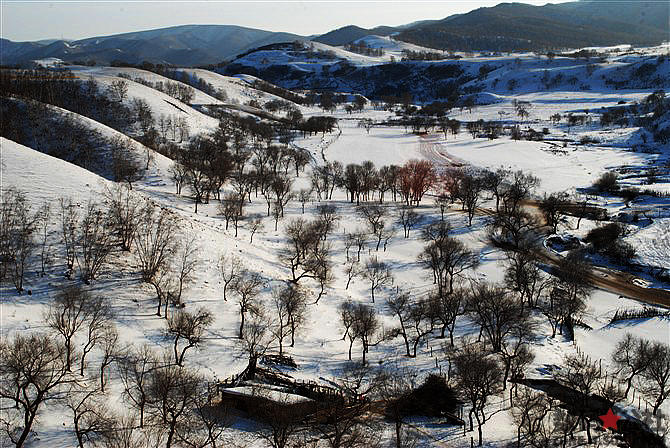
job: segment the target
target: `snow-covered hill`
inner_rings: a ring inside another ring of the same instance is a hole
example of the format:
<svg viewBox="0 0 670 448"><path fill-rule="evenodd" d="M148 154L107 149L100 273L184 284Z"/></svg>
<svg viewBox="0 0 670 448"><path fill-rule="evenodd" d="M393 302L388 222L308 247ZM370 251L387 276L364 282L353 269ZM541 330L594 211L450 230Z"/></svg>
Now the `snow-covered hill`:
<svg viewBox="0 0 670 448"><path fill-rule="evenodd" d="M131 105L134 98L142 99L146 101L155 119L161 116L183 118L188 125L191 134L209 133L219 125L217 120L196 110L190 106L167 94L137 82L116 76L123 71L115 67L88 69L78 68L73 71L84 80L90 77L100 83L104 88L108 88L114 81L122 81L127 83L127 94L124 100L125 104ZM198 91L195 97L207 104L222 104L218 100ZM149 75L150 72L134 69L125 69L126 73L136 74L141 77L146 76L152 76L156 79L164 78L154 74Z"/></svg>

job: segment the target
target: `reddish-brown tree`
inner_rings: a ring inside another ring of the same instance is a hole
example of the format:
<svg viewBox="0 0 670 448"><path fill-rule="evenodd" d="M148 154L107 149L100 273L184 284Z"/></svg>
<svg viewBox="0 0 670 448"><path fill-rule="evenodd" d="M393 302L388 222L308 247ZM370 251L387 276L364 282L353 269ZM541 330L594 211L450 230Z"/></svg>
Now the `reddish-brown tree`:
<svg viewBox="0 0 670 448"><path fill-rule="evenodd" d="M433 163L426 160L410 160L401 167L399 175L399 189L405 200L408 205L411 203L419 204L424 194L432 188L437 183L437 175Z"/></svg>

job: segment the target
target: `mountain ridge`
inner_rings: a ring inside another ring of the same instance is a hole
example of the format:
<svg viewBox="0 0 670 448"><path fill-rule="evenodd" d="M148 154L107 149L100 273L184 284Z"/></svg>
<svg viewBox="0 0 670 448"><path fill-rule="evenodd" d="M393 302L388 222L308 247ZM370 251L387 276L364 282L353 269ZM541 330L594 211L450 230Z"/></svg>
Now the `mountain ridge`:
<svg viewBox="0 0 670 448"><path fill-rule="evenodd" d="M195 66L212 65L228 61L250 50L272 44L311 40L333 46L341 46L370 35L388 36L393 35L394 39L429 48L458 51L540 51L624 44L643 45L654 45L667 40L670 5L646 0L626 3L587 0L540 6L517 3L501 3L495 6L478 8L465 14L455 14L439 20L422 20L399 26L380 26L368 29L353 25L345 26L317 36L303 36L287 32L275 32L233 25L182 25L93 37L72 41L58 40L54 41L16 42L0 38L0 59L4 65L23 63L48 58L56 58L66 61L94 61L99 64L109 64L117 60L132 64L140 64L145 61L180 66Z"/></svg>

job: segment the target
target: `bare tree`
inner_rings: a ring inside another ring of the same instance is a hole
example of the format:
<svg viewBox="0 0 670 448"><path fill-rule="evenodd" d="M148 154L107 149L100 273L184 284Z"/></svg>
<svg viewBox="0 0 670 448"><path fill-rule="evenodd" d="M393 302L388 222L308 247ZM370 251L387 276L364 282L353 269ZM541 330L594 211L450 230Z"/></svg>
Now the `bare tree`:
<svg viewBox="0 0 670 448"><path fill-rule="evenodd" d="M432 308L434 310L436 319L441 325L440 338L444 338L446 330L449 330L450 346L454 347L454 330L457 317L465 313L465 305L468 300L467 292L461 288L456 288L451 294L446 291L441 292L437 288L431 296Z"/></svg>
<svg viewBox="0 0 670 448"><path fill-rule="evenodd" d="M46 200L38 212L38 219L37 223L40 236L40 269L41 267L40 275L43 277L46 273L46 268L52 263L52 250L51 248L48 231L51 224L51 205Z"/></svg>
<svg viewBox="0 0 670 448"><path fill-rule="evenodd" d="M437 195L434 201L436 206L439 207L441 220L444 221L445 215L446 210L448 209L449 205L451 202L447 194L445 193L439 193L441 194Z"/></svg>
<svg viewBox="0 0 670 448"><path fill-rule="evenodd" d="M253 215L251 216L250 216L247 222L248 222L248 227L250 234L250 244L252 244L254 235L258 232L258 230L262 229L263 225L262 218L258 215Z"/></svg>
<svg viewBox="0 0 670 448"><path fill-rule="evenodd" d="M132 183L141 180L143 176L142 169L140 163L132 150L132 144L129 139L119 136L110 140L110 144L112 157L112 165L111 167L113 179L117 182L123 182L128 184L128 188L132 191ZM151 150L147 147L147 152L152 154ZM149 162L147 158L147 170Z"/></svg>
<svg viewBox="0 0 670 448"><path fill-rule="evenodd" d="M661 342L654 342L649 349L652 362L650 362L649 367L641 373L643 381L642 386L642 392L648 397L654 401L653 408L653 415L657 415L659 408L670 395L670 346Z"/></svg>
<svg viewBox="0 0 670 448"><path fill-rule="evenodd" d="M594 198L588 195L575 195L574 199L573 199L577 207L574 210L575 216L578 218L577 221L576 229L579 229L582 219L588 216L591 208L593 207L593 202Z"/></svg>
<svg viewBox="0 0 670 448"><path fill-rule="evenodd" d="M281 205L277 202L276 201L272 203L272 216L274 219L274 225L275 223L274 230L277 231L278 229L278 223L279 221L282 217L282 209Z"/></svg>
<svg viewBox="0 0 670 448"><path fill-rule="evenodd" d="M1 197L0 204L0 282L4 282L8 277L10 272L12 256L11 240L15 225L14 222L16 214L14 210L18 204L18 200L23 196L16 188L8 188L0 193Z"/></svg>
<svg viewBox="0 0 670 448"><path fill-rule="evenodd" d="M85 362L86 356L90 353L104 335L104 330L110 323L112 315L111 309L104 299L96 296L91 298L88 305L86 325L86 341L82 348L80 363L80 375L84 376Z"/></svg>
<svg viewBox="0 0 670 448"><path fill-rule="evenodd" d="M316 268L314 272L315 274L315 279L318 280L320 288L318 295L314 303L318 304L319 300L325 293L325 288L331 285L334 279L334 276L332 270L332 265L329 251L330 247L329 243L324 245L327 250L320 250L315 252L315 256Z"/></svg>
<svg viewBox="0 0 670 448"><path fill-rule="evenodd" d="M181 310L171 315L167 323L167 334L174 338L173 349L175 363L182 368L186 351L190 348L199 346L202 341L204 331L213 323L213 318L210 312L202 308L193 313ZM179 347L180 339L184 341L184 347Z"/></svg>
<svg viewBox="0 0 670 448"><path fill-rule="evenodd" d="M89 313L91 309L92 298L90 294L82 289L78 286L70 286L60 291L56 296L46 312L45 321L49 327L63 338L65 353L66 367L68 371L71 371L72 358L75 350L74 343L75 336L82 328L89 317Z"/></svg>
<svg viewBox="0 0 670 448"><path fill-rule="evenodd" d="M272 341L272 334L270 331L270 322L263 310L259 308L257 313L251 315L248 324L244 326L242 338L242 346L249 358L247 369L247 373L253 375L256 370L257 361L267 350Z"/></svg>
<svg viewBox="0 0 670 448"><path fill-rule="evenodd" d="M120 243L121 250L130 252L132 243L142 218L143 206L142 202L139 197L134 194L128 189L120 185L116 184L105 189L104 195L109 207L108 212L108 224L113 230Z"/></svg>
<svg viewBox="0 0 670 448"><path fill-rule="evenodd" d="M542 311L548 317L553 330L552 338L555 334L558 326L562 335L566 330L568 338L573 339L573 327L586 307L585 300L591 292L591 287L588 276L591 268L580 253L572 252L558 262L553 271L556 277L555 285L549 295L549 300L542 305Z"/></svg>
<svg viewBox="0 0 670 448"><path fill-rule="evenodd" d="M297 283L306 278L318 279L324 272L324 263L327 263L330 253L330 246L327 242L323 241L321 229L317 222L310 222L306 221L301 218L297 218L290 221L285 229L287 236L284 247L279 254L280 261L291 271L291 282Z"/></svg>
<svg viewBox="0 0 670 448"><path fill-rule="evenodd" d="M530 343L535 339L535 327L532 323L529 318L522 314L518 321L504 337L501 344L501 355L504 367L503 385L503 389L507 389L507 382L510 378L514 381L510 392L517 389L517 384L516 380L523 377L525 368L533 361L535 356L530 347Z"/></svg>
<svg viewBox="0 0 670 448"><path fill-rule="evenodd" d="M481 193L484 188L484 184L480 176L474 173L465 173L461 178L459 186L459 194L463 205L463 209L467 211L468 221L468 226L472 226L472 221L479 203Z"/></svg>
<svg viewBox="0 0 670 448"><path fill-rule="evenodd" d="M165 441L165 447L170 448L176 443L178 427L187 421L187 417L196 404L200 389L205 381L193 371L173 364L167 364L151 371L149 376L148 389L149 399L147 403L147 409L151 418L156 424L163 425L167 433L167 437Z"/></svg>
<svg viewBox="0 0 670 448"><path fill-rule="evenodd" d="M362 304L358 304L353 307L353 320L350 330L350 338L353 337L352 342L357 339L361 340L362 350L362 364L366 365L366 355L369 351L369 347L376 345L385 339L387 335L380 334L381 326L376 310L370 306Z"/></svg>
<svg viewBox="0 0 670 448"><path fill-rule="evenodd" d="M576 409L579 415L579 419L582 425L582 429L586 429L588 444L592 443L590 424L591 417L587 415L591 394L595 392L602 377L602 372L597 363L593 362L583 355L578 354L576 355L567 355L564 359L564 363L560 370L555 371L554 376L555 380L570 389L572 393L570 401Z"/></svg>
<svg viewBox="0 0 670 448"><path fill-rule="evenodd" d="M496 214L490 224L490 237L493 242L500 246L510 246L515 250L530 246L529 241L532 239L534 230L538 227L538 223L534 216L518 208L510 210L501 208Z"/></svg>
<svg viewBox="0 0 670 448"><path fill-rule="evenodd" d="M448 235L450 226L441 224L427 228L424 232L424 238L428 243L418 257L419 262L432 270L434 282L436 284L441 295L445 291L451 294L454 290L454 284L457 277L462 275L467 270L475 268L479 263L479 257L471 251L460 241Z"/></svg>
<svg viewBox="0 0 670 448"><path fill-rule="evenodd" d="M219 260L219 269L224 282L223 293L223 297L224 301L227 301L226 293L229 286L235 283L244 269L243 265L239 257L223 253Z"/></svg>
<svg viewBox="0 0 670 448"><path fill-rule="evenodd" d="M541 297L550 285L550 280L545 275L538 265L536 258L530 250L523 249L518 251L511 250L506 252L507 256L507 266L505 270L505 283L510 289L518 294L523 308L525 303L530 307L536 307Z"/></svg>
<svg viewBox="0 0 670 448"><path fill-rule="evenodd" d="M618 342L612 353L612 360L614 364L618 369L618 374L624 375L626 385L625 396L627 397L632 386L633 380L647 369L653 360L651 359L650 342L644 339L636 337L628 332L625 337Z"/></svg>
<svg viewBox="0 0 670 448"><path fill-rule="evenodd" d="M292 191L292 187L293 181L289 177L281 175L277 175L270 184L270 187L273 193L274 193L275 201L280 211L281 217L285 216L284 215L284 207L290 200L293 196Z"/></svg>
<svg viewBox="0 0 670 448"><path fill-rule="evenodd" d="M110 95L114 97L118 102L123 102L126 97L128 93L128 84L126 80L123 79L113 80L109 87Z"/></svg>
<svg viewBox="0 0 670 448"><path fill-rule="evenodd" d="M387 213L386 209L376 204L366 204L357 209L359 214L366 219L370 233L374 234L377 238L376 251L378 251L384 235L385 222L384 219L386 217Z"/></svg>
<svg viewBox="0 0 670 448"><path fill-rule="evenodd" d="M288 283L280 287L273 289L272 294L275 317L271 331L279 344L279 350L280 356L283 352L283 342L286 337L291 337L291 347L293 347L295 342L295 333L305 324L306 310L306 295L303 289L299 286L291 283Z"/></svg>
<svg viewBox="0 0 670 448"><path fill-rule="evenodd" d="M553 413L558 409L558 404L552 399L542 392L536 392L528 388L523 387L517 395L511 411L517 430L517 447L528 446L535 448L542 448L552 446L560 435L559 426L555 424Z"/></svg>
<svg viewBox="0 0 670 448"><path fill-rule="evenodd" d="M110 423L109 412L99 388L94 386L81 389L75 388L69 391L66 403L73 416L73 428L78 444L79 448L83 448L88 444L94 445L103 438L105 432L109 429Z"/></svg>
<svg viewBox="0 0 670 448"><path fill-rule="evenodd" d="M8 265L11 279L18 293L22 294L26 270L29 259L33 254L36 246L34 235L37 229L37 223L39 215L33 216L30 211L30 207L25 196L21 191L10 188L2 193L2 236L4 240L1 244L2 250L0 263L4 266ZM7 267L2 267L2 275Z"/></svg>
<svg viewBox="0 0 670 448"><path fill-rule="evenodd" d="M115 325L107 325L103 331L100 343L101 354L99 371L100 387L101 391L104 393L107 379L106 372L109 366L115 361L116 361L120 351L119 344L119 335Z"/></svg>
<svg viewBox="0 0 670 448"><path fill-rule="evenodd" d="M151 348L146 345L138 349L133 348L126 354L117 360L120 376L124 386L123 396L129 400L132 407L136 409L139 413L139 426L143 428L145 419L145 409L150 398L149 393L149 380L151 372L157 367L158 361Z"/></svg>
<svg viewBox="0 0 670 448"><path fill-rule="evenodd" d="M366 245L370 236L362 229L354 231L351 235L351 238L355 247L357 248L357 262L360 262L360 255L362 250Z"/></svg>
<svg viewBox="0 0 670 448"><path fill-rule="evenodd" d="M244 331L245 317L248 312L255 314L259 312L259 305L257 302L257 297L263 284L263 280L260 274L244 269L239 275L231 287L237 296L240 313L240 324L238 338L242 340Z"/></svg>
<svg viewBox="0 0 670 448"><path fill-rule="evenodd" d="M480 283L474 287L469 299L467 307L471 314L472 318L479 326L494 352L501 352L504 341L517 326L528 320L521 312L521 307L518 299L503 288L492 284Z"/></svg>
<svg viewBox="0 0 670 448"><path fill-rule="evenodd" d="M501 198L503 206L505 212L509 213L518 211L523 200L527 199L537 186L538 188L540 182L538 178L530 174L524 173L521 171L517 171L510 175L509 185L505 189Z"/></svg>
<svg viewBox="0 0 670 448"><path fill-rule="evenodd" d="M387 299L387 305L391 313L398 318L400 326L395 332L403 337L407 357L416 357L418 345L434 328L435 318L435 314L429 302L425 300L411 300L409 293L402 291L397 291L391 298ZM413 348L410 352L410 344Z"/></svg>
<svg viewBox="0 0 670 448"><path fill-rule="evenodd" d="M176 265L178 288L177 286L175 301L179 307L182 303L181 299L184 286L193 280L194 271L199 267L199 260L197 255L200 249L197 243L197 239L194 233L183 238L176 255L177 255L177 265Z"/></svg>
<svg viewBox="0 0 670 448"><path fill-rule="evenodd" d="M500 167L494 171L488 170L484 173L482 181L485 189L493 194L496 200L496 212L499 212L500 201L504 194L509 181L510 171Z"/></svg>
<svg viewBox="0 0 670 448"><path fill-rule="evenodd" d="M317 206L317 224L319 228L319 232L324 240L327 238L328 234L332 233L336 229L336 225L340 218L339 218L337 209L334 205L330 204L322 204Z"/></svg>
<svg viewBox="0 0 670 448"><path fill-rule="evenodd" d="M112 235L107 224L107 218L100 206L90 201L79 226L79 231L76 258L80 271L82 280L87 284L93 281L111 253L112 249Z"/></svg>
<svg viewBox="0 0 670 448"><path fill-rule="evenodd" d="M345 266L345 272L347 276L347 282L345 290L347 290L351 282L354 278L362 276L364 272L364 268L360 265L361 264L352 258Z"/></svg>
<svg viewBox="0 0 670 448"><path fill-rule="evenodd" d="M411 357L416 357L419 343L425 339L433 330L435 325L436 316L429 300L422 299L414 302L410 308L408 318L410 324L411 332L410 340L412 344L412 352Z"/></svg>
<svg viewBox="0 0 670 448"><path fill-rule="evenodd" d="M562 216L565 212L568 204L568 195L564 192L559 193L553 193L549 196L545 195L545 196L539 205L539 209L543 214L546 224L551 227L554 233L556 233Z"/></svg>
<svg viewBox="0 0 670 448"><path fill-rule="evenodd" d="M410 230L420 221L421 217L412 207L408 206L401 206L398 210L397 216L398 218L398 222L403 226L404 232L404 237L409 239Z"/></svg>
<svg viewBox="0 0 670 448"><path fill-rule="evenodd" d="M479 446L483 444L482 435L482 426L490 416L486 414L486 407L489 397L496 394L500 391L502 380L502 372L498 363L493 357L489 356L480 344L465 344L454 359L455 373L457 388L470 405L469 418L470 430L473 430L473 415L478 425Z"/></svg>
<svg viewBox="0 0 670 448"><path fill-rule="evenodd" d="M181 195L182 188L188 181L188 169L184 165L179 162L174 162L172 166L170 167L169 172L172 179L175 183L176 193L177 195Z"/></svg>
<svg viewBox="0 0 670 448"><path fill-rule="evenodd" d="M224 197L219 206L219 211L226 221L226 230L228 230L229 222L232 221L235 228L235 237L237 237L237 232L238 224L243 215L243 210L245 203L244 197L241 196L235 193L227 193Z"/></svg>
<svg viewBox="0 0 670 448"><path fill-rule="evenodd" d="M284 288L278 286L272 290L272 302L275 314L272 325L270 330L277 341L279 345L279 355L283 355L283 341L290 333L288 313L285 296L288 294L288 290L291 286L289 285Z"/></svg>
<svg viewBox="0 0 670 448"><path fill-rule="evenodd" d="M151 204L147 204L144 210L142 218L134 239L140 264L140 269L143 280L148 282L154 278L161 268L165 266L175 247L177 227L174 217L166 210L162 210L158 211L155 206Z"/></svg>
<svg viewBox="0 0 670 448"><path fill-rule="evenodd" d="M380 288L392 282L393 278L390 269L387 264L378 260L377 257L372 257L366 263L363 275L370 283L370 288L372 301L374 304L375 298L375 291Z"/></svg>
<svg viewBox="0 0 670 448"><path fill-rule="evenodd" d="M173 265L173 260L169 259L164 262L160 269L148 282L155 289L157 301L157 308L156 315L160 317L161 315L161 310L164 310L163 316L166 320L168 317L168 305L175 300L177 285L175 280L176 276Z"/></svg>
<svg viewBox="0 0 670 448"><path fill-rule="evenodd" d="M312 197L312 189L302 189L298 191L297 197L299 201L301 204L302 210L303 215L305 211L305 205L306 203L311 201Z"/></svg>
<svg viewBox="0 0 670 448"><path fill-rule="evenodd" d="M70 382L66 350L64 344L55 341L47 335L36 333L25 335L18 333L12 339L4 338L0 343L0 357L3 361L0 365L0 398L8 405L3 405L3 415L0 419L8 438L19 448L23 447L28 437L32 431L32 427L39 412L47 402L61 397L63 386Z"/></svg>

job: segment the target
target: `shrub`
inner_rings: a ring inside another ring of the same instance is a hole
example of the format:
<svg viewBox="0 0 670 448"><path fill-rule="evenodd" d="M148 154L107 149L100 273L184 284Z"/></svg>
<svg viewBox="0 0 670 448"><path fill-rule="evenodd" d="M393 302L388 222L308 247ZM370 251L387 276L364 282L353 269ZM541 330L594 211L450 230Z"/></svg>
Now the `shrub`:
<svg viewBox="0 0 670 448"><path fill-rule="evenodd" d="M628 203L629 202L635 199L639 196L640 196L640 192L638 189L634 188L627 188L620 191L620 195L624 201Z"/></svg>
<svg viewBox="0 0 670 448"><path fill-rule="evenodd" d="M617 241L607 246L602 253L616 263L623 265L629 265L636 256L636 251L634 247L630 244L626 242L622 241Z"/></svg>
<svg viewBox="0 0 670 448"><path fill-rule="evenodd" d="M589 136L582 136L580 140L580 143L583 145L593 143L591 144L596 144L600 141L596 138Z"/></svg>
<svg viewBox="0 0 670 448"><path fill-rule="evenodd" d="M630 244L620 240L628 234L625 225L618 223L610 223L592 230L587 235L584 240L589 243L594 251L606 256L618 264L630 264L632 260L636 255L636 249Z"/></svg>
<svg viewBox="0 0 670 448"><path fill-rule="evenodd" d="M601 175L598 179L594 184L594 188L600 192L612 192L618 190L618 176L615 172L609 171Z"/></svg>
<svg viewBox="0 0 670 448"><path fill-rule="evenodd" d="M624 225L620 223L610 223L603 226L595 228L588 232L588 233L584 239L587 243L591 244L596 251L601 251L621 238L625 236L626 232Z"/></svg>

